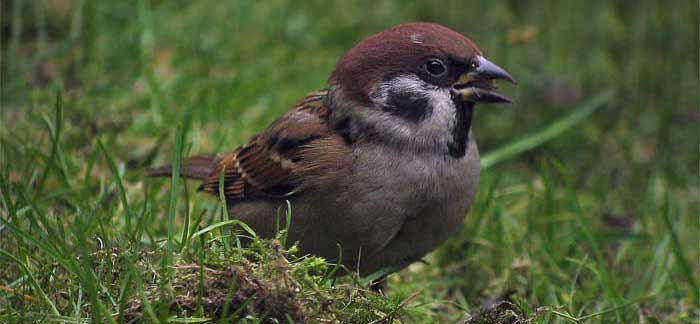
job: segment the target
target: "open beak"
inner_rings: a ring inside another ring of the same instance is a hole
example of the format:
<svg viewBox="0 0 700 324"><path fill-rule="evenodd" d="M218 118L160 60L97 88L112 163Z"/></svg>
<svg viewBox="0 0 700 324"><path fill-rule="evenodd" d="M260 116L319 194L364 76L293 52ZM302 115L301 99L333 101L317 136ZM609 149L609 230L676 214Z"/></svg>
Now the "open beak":
<svg viewBox="0 0 700 324"><path fill-rule="evenodd" d="M513 77L503 69L479 55L476 62L477 67L470 71L461 75L458 80L452 87L460 94L463 101L471 102L502 103L512 103L511 99L495 91L497 88L494 81L500 79L506 80L513 84L517 84Z"/></svg>

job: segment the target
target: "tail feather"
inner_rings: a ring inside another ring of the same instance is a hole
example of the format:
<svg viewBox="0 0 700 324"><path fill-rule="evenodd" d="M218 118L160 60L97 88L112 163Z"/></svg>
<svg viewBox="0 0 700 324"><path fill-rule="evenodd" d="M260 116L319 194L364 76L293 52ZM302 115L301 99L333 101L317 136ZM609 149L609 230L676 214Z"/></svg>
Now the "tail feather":
<svg viewBox="0 0 700 324"><path fill-rule="evenodd" d="M194 179L203 180L211 173L217 162L221 159L215 155L198 155L183 160L180 167L180 176L182 177ZM152 168L147 171L147 176L152 177L168 177L172 176L172 165L164 165L158 167Z"/></svg>

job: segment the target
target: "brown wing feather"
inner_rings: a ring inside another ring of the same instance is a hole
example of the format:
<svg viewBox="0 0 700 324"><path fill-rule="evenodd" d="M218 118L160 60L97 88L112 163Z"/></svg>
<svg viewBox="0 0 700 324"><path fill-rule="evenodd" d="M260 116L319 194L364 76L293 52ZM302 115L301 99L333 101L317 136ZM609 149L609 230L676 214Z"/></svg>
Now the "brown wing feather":
<svg viewBox="0 0 700 324"><path fill-rule="evenodd" d="M255 136L246 144L235 151L223 157L216 165L200 187L202 191L219 196L219 183L223 172L223 182L224 194L227 199L239 199L261 195L268 196L288 196L298 191L302 184L298 176L297 163L300 158L300 153L308 143L329 135L327 120L329 111L324 104L326 91L312 93L305 97L292 109L275 122L264 132Z"/></svg>

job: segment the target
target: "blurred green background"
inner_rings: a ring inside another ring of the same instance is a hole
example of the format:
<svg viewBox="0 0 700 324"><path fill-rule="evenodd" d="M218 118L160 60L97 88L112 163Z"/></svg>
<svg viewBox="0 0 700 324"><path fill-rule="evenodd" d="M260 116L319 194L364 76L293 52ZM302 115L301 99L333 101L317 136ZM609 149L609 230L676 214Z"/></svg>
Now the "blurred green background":
<svg viewBox="0 0 700 324"><path fill-rule="evenodd" d="M112 181L108 168L102 163L86 169L99 136L122 171L129 199L143 200L143 169L154 164L171 160L176 127L190 111L193 123L185 145L188 153L230 151L272 122L307 92L323 88L339 56L367 36L403 22L428 21L446 25L472 38L490 60L507 69L519 82L518 87L502 86L515 101L511 107L479 106L474 131L482 153L490 151L543 128L596 95L612 90L612 99L586 121L544 145L484 171L478 203L468 217L465 228L431 258L430 266L417 265L392 278L391 287L399 295L423 289L424 312L437 321L463 319L466 310L478 308L495 298L506 298L531 306L530 312L543 305L579 316L626 306L587 320L597 321L698 320L698 286L700 266L699 182L700 152L699 18L697 1L282 1L33 1L2 1L2 155L0 162L10 185L20 188L46 163L37 152L49 155L52 141L41 120L54 114L56 92L62 93L63 103L61 146L68 183L72 177L103 183ZM61 203L61 177L48 176L46 187L7 190L37 198L50 212L70 218L70 212L52 209ZM155 220L167 213L167 186L152 183ZM118 232L122 227L117 200L106 214ZM16 238L5 237L0 243L8 252ZM82 192L77 200L95 200L95 193ZM163 234L165 223L153 221L154 232ZM568 320L548 312L544 321ZM0 275L0 285L11 283L12 275ZM436 300L446 300L438 306L429 303Z"/></svg>

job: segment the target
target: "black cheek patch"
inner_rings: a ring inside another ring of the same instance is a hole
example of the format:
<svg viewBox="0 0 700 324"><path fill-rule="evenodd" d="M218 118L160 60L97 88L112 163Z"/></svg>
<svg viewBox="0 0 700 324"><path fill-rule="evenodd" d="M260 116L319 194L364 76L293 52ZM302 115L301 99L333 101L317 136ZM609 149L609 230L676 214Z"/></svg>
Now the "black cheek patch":
<svg viewBox="0 0 700 324"><path fill-rule="evenodd" d="M391 113L412 122L419 122L427 116L432 113L432 108L429 104L429 97L408 93L399 93L390 94L383 110Z"/></svg>

